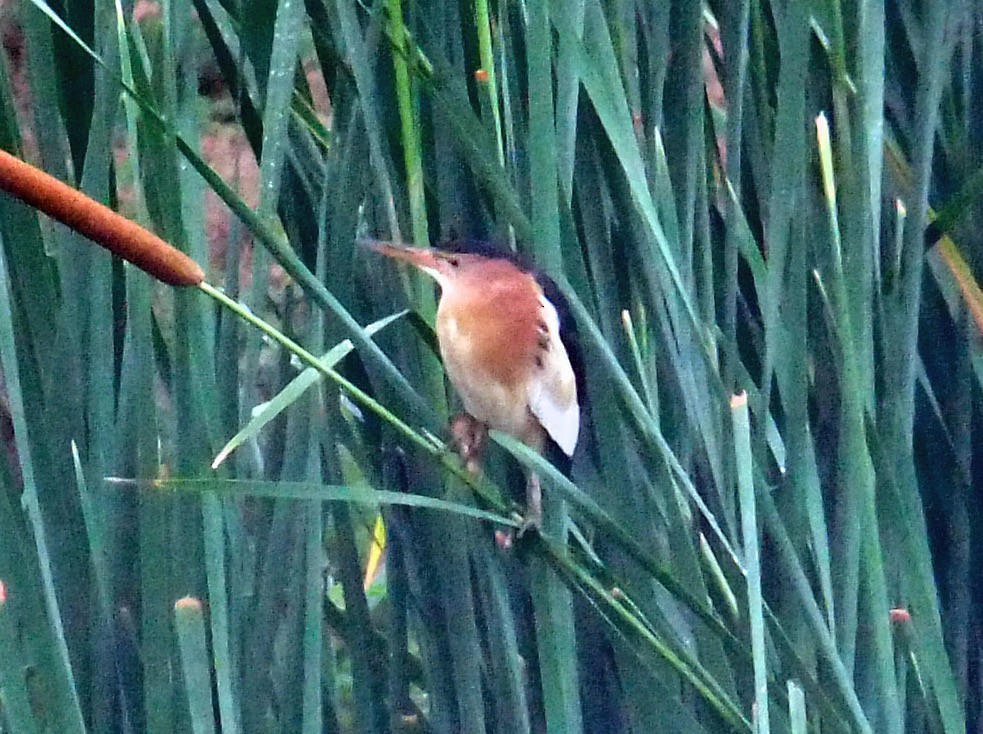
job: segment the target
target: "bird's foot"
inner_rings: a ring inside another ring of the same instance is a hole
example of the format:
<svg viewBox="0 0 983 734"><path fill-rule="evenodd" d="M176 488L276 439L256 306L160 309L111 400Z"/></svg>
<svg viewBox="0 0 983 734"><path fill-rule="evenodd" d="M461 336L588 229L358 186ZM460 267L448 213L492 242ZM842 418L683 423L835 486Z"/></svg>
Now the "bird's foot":
<svg viewBox="0 0 983 734"><path fill-rule="evenodd" d="M515 543L523 541L526 535L533 532L538 533L541 528L542 520L541 516L528 515L521 519L521 523L516 527L510 527L503 529L499 529L495 531L495 543L501 550L506 551L511 550Z"/></svg>
<svg viewBox="0 0 983 734"><path fill-rule="evenodd" d="M484 448L487 442L488 434L487 426L467 413L461 413L453 418L450 425L452 439L465 466L471 473L476 474L480 472Z"/></svg>
<svg viewBox="0 0 983 734"><path fill-rule="evenodd" d="M516 532L517 539L521 540L525 534L531 531L540 531L542 527L543 515L541 501L535 502L529 501L527 507L527 512Z"/></svg>
<svg viewBox="0 0 983 734"><path fill-rule="evenodd" d="M527 515L519 527L516 532L516 538L521 541L526 534L533 531L538 532L541 530L542 524L542 516L535 517L530 515Z"/></svg>
<svg viewBox="0 0 983 734"><path fill-rule="evenodd" d="M537 475L533 474L528 478L526 497L526 515L521 518L521 522L517 528L496 531L495 536L496 544L503 550L509 550L516 540L521 541L527 533L534 531L539 532L542 526L543 516L541 484Z"/></svg>
<svg viewBox="0 0 983 734"><path fill-rule="evenodd" d="M543 519L542 490L538 475L531 473L527 481L526 496L526 515L519 530L520 539L524 533L533 528L537 530L541 528Z"/></svg>

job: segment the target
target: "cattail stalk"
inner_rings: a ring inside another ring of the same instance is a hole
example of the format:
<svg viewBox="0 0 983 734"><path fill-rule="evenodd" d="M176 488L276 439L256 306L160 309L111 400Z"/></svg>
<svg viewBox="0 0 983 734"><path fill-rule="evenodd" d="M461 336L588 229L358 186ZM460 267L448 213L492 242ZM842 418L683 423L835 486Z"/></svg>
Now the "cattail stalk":
<svg viewBox="0 0 983 734"><path fill-rule="evenodd" d="M192 259L148 230L46 173L0 149L0 189L50 216L165 283L177 286L192 286L200 284L204 279L203 269Z"/></svg>

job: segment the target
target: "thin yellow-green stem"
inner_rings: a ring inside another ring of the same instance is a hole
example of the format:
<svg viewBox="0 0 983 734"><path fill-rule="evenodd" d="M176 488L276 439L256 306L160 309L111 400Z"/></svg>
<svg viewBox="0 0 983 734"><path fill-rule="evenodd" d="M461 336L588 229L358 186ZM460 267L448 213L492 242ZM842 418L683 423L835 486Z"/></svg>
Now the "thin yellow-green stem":
<svg viewBox="0 0 983 734"><path fill-rule="evenodd" d="M622 313L622 321L629 345L635 368L638 374L647 407L653 416L658 416L658 405L656 393L652 390L637 333L629 310L625 309Z"/></svg>
<svg viewBox="0 0 983 734"><path fill-rule="evenodd" d="M485 91L494 124L495 138L499 162L503 166L505 161L502 132L502 124L498 104L498 96L488 3L487 0L475 0L475 19L477 30L482 77L478 79L480 83L479 87Z"/></svg>
<svg viewBox="0 0 983 734"><path fill-rule="evenodd" d="M413 83L410 77L406 51L410 45L410 38L402 19L401 0L387 0L392 38L396 51L392 54L396 81L396 94L401 126L401 134L408 193L408 199L414 244L419 247L429 246L429 235L421 147L421 135L414 97ZM440 415L446 414L446 395L443 388L443 378L435 358L425 354L423 375L425 382L425 393ZM412 297L418 311L429 320L436 314L436 302L432 285L429 278L418 273L412 276Z"/></svg>
<svg viewBox="0 0 983 734"><path fill-rule="evenodd" d="M401 53L393 53L393 60L396 82L396 91L403 143L404 161L406 169L408 194L414 244L421 247L426 246L429 242L419 129L414 111L412 87L406 57ZM404 49L408 43L405 26L401 22L392 24L393 41L397 49ZM401 0L386 0L390 17L402 20Z"/></svg>

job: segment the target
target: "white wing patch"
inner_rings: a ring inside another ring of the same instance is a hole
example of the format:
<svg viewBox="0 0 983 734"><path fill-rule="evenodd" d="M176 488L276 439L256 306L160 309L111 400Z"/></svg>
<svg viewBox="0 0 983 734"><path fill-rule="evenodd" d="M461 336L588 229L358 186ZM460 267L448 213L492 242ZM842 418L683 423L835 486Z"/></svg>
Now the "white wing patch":
<svg viewBox="0 0 983 734"><path fill-rule="evenodd" d="M532 413L567 456L572 456L579 436L580 416L574 373L565 348L559 336L559 319L555 307L541 294L540 299L543 309L543 319L546 326L549 345L541 354L542 362L529 384L528 402Z"/></svg>

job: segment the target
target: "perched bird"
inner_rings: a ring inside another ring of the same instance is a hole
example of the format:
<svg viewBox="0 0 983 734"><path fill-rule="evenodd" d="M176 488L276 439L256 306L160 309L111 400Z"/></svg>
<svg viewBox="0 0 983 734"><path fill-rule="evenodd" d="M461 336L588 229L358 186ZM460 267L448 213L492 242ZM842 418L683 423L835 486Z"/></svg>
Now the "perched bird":
<svg viewBox="0 0 983 734"><path fill-rule="evenodd" d="M436 334L446 371L467 412L453 419L450 429L468 468L477 472L489 427L518 439L541 454L554 443L566 458L572 457L578 440L581 416L577 380L563 335L567 333L566 324L561 328L558 291L551 280L512 255L478 243L469 243L462 252L404 247L374 241L367 246L383 255L412 264L436 279L441 291L436 320ZM532 473L527 484L527 524L539 525L542 517L541 490L538 477Z"/></svg>

